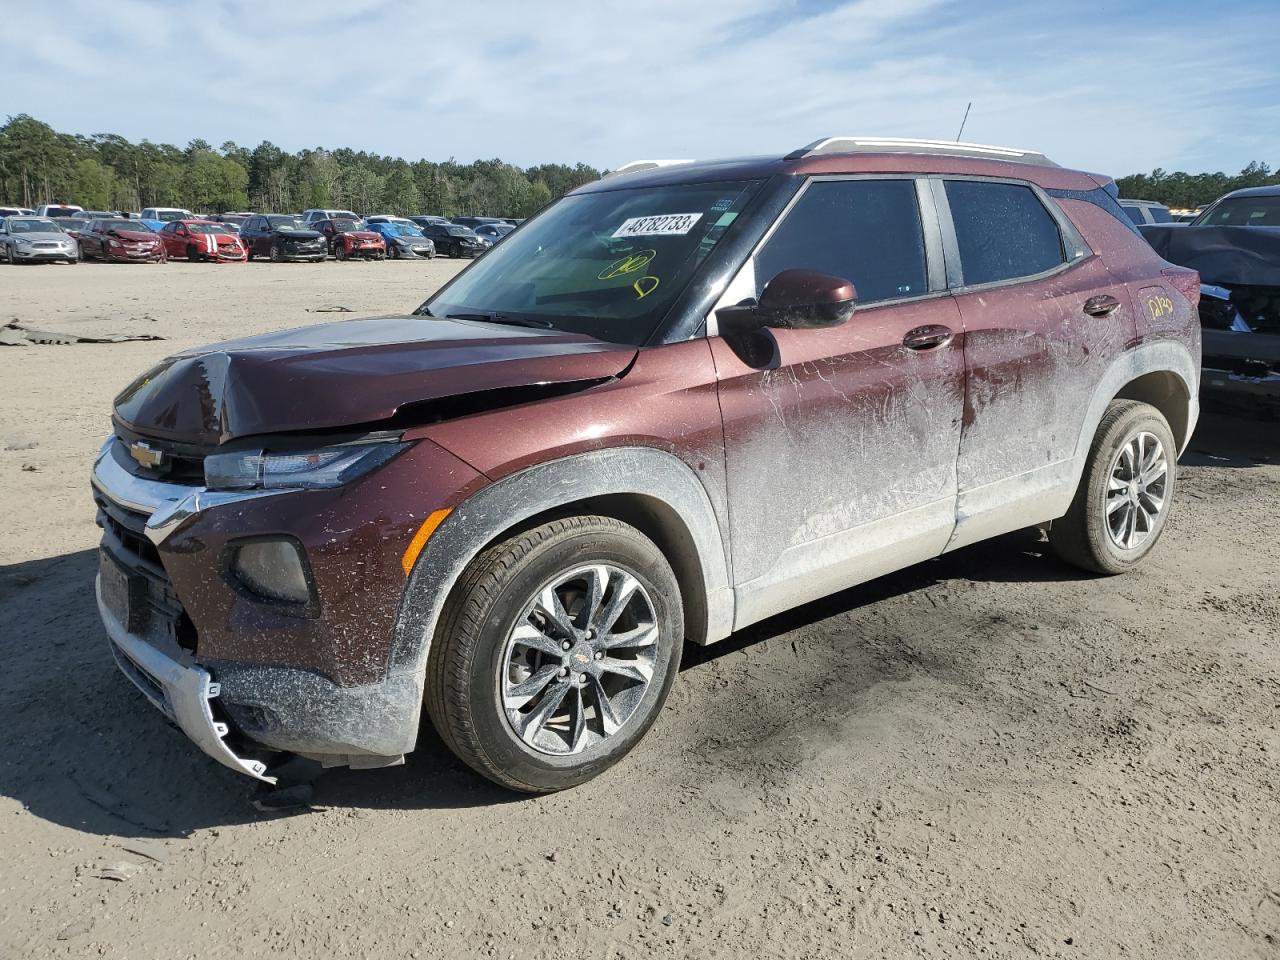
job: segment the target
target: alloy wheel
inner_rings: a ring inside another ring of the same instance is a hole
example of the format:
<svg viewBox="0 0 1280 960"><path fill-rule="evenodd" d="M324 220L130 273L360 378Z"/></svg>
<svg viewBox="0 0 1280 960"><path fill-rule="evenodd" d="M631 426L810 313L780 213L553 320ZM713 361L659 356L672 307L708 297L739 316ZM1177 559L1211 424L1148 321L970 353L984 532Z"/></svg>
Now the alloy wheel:
<svg viewBox="0 0 1280 960"><path fill-rule="evenodd" d="M499 696L508 724L521 741L537 752L553 755L574 755L599 744L621 731L639 707L653 679L659 636L655 607L644 585L633 575L614 565L599 563L574 569L557 576L531 599L507 639L499 666Z"/></svg>
<svg viewBox="0 0 1280 960"><path fill-rule="evenodd" d="M1117 453L1111 464L1105 508L1107 530L1114 544L1122 550L1131 550L1141 546L1152 534L1167 501L1166 487L1169 465L1164 446L1153 433L1141 431L1128 438Z"/></svg>

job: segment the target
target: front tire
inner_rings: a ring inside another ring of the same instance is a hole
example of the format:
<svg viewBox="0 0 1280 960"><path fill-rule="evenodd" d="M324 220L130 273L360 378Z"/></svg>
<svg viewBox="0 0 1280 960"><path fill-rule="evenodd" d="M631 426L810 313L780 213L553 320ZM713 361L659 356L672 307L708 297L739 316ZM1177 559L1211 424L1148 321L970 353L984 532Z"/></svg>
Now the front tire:
<svg viewBox="0 0 1280 960"><path fill-rule="evenodd" d="M1076 495L1066 515L1053 523L1049 533L1050 544L1061 559L1084 569L1106 575L1121 574L1133 568L1149 553L1163 532L1171 509L1175 487L1177 446L1165 417L1153 406L1133 400L1115 400L1107 408L1096 433Z"/></svg>
<svg viewBox="0 0 1280 960"><path fill-rule="evenodd" d="M279 263L283 262L283 255L279 243L272 243L270 250L270 260L274 263Z"/></svg>
<svg viewBox="0 0 1280 960"><path fill-rule="evenodd" d="M531 793L552 792L585 782L612 766L635 746L655 721L678 671L684 635L680 590L670 566L656 546L635 528L608 517L579 516L553 521L491 547L471 563L446 603L428 659L425 700L429 716L450 750L480 774L510 789Z"/></svg>

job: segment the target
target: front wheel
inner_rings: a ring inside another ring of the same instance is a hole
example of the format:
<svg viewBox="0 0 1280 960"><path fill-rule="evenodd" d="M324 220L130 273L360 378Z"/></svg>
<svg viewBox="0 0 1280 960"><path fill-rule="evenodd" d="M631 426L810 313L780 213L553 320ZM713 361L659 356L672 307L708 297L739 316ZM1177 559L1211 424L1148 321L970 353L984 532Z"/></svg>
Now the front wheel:
<svg viewBox="0 0 1280 960"><path fill-rule="evenodd" d="M1130 400L1115 400L1108 406L1096 432L1075 497L1065 516L1053 523L1049 535L1050 543L1061 559L1090 571L1111 575L1125 572L1137 565L1152 549L1164 530L1171 508L1175 486L1177 446L1165 417L1154 406Z"/></svg>
<svg viewBox="0 0 1280 960"><path fill-rule="evenodd" d="M283 255L279 244L273 243L270 248L270 260L274 263L279 263L283 261Z"/></svg>
<svg viewBox="0 0 1280 960"><path fill-rule="evenodd" d="M348 257L346 249L344 245L338 245L335 252L336 259L340 261L346 261Z"/></svg>
<svg viewBox="0 0 1280 960"><path fill-rule="evenodd" d="M489 548L463 574L446 604L429 655L426 682L426 708L437 730L453 752L484 777L514 790L540 794L573 786L595 777L627 754L654 723L678 671L684 632L680 591L670 566L658 548L637 529L609 517L579 516L556 520Z"/></svg>
<svg viewBox="0 0 1280 960"><path fill-rule="evenodd" d="M189 262L197 262L202 259L202 256L193 245L188 245L186 252L186 256Z"/></svg>

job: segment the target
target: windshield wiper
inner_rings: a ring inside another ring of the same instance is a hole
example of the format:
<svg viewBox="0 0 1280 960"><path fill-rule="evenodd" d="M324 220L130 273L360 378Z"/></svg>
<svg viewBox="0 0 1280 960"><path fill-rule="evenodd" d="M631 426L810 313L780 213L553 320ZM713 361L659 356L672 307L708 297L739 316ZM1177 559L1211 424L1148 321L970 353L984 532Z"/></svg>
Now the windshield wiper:
<svg viewBox="0 0 1280 960"><path fill-rule="evenodd" d="M487 322L510 325L547 329L554 329L553 324L547 321L530 317L515 316L495 313L463 313L447 315L446 319Z"/></svg>

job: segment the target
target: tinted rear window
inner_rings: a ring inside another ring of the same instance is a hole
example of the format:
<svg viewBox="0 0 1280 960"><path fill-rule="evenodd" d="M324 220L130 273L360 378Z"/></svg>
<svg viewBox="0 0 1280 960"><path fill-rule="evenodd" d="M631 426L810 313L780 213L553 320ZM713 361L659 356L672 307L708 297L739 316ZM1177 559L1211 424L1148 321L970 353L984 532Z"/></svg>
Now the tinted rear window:
<svg viewBox="0 0 1280 960"><path fill-rule="evenodd" d="M1146 221L1141 207L1125 204L1120 204L1128 218L1135 224L1144 224Z"/></svg>
<svg viewBox="0 0 1280 960"><path fill-rule="evenodd" d="M1168 209L1162 206L1154 206L1149 209L1154 223L1168 223L1174 221Z"/></svg>
<svg viewBox="0 0 1280 960"><path fill-rule="evenodd" d="M1223 199L1196 222L1203 225L1273 226L1280 225L1280 196L1267 196L1244 196Z"/></svg>
<svg viewBox="0 0 1280 960"><path fill-rule="evenodd" d="M965 286L970 286L1032 276L1054 268L1064 262L1062 240L1056 223L1031 188L1015 184L974 181L947 181L946 190L956 234Z"/></svg>
<svg viewBox="0 0 1280 960"><path fill-rule="evenodd" d="M851 180L812 182L756 257L757 296L774 276L787 269L811 270L854 281L861 304L924 294L928 290L923 234L913 180Z"/></svg>

